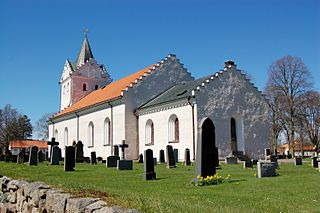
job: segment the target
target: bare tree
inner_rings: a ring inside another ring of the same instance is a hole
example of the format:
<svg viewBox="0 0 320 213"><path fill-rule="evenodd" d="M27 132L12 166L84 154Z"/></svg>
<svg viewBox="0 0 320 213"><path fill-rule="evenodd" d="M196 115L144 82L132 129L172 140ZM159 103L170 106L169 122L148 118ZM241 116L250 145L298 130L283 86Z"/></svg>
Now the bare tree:
<svg viewBox="0 0 320 213"><path fill-rule="evenodd" d="M36 122L35 127L35 129L37 133L38 137L39 137L43 140L47 140L48 138L49 133L48 128L48 119L53 115L55 114L53 113L48 113L44 115Z"/></svg>
<svg viewBox="0 0 320 213"><path fill-rule="evenodd" d="M299 97L311 88L312 85L311 80L311 75L308 69L301 59L296 57L290 56L286 56L276 61L270 66L269 71L269 76L267 84L269 87L273 88L276 95L281 97L281 114L280 122L282 123L281 127L286 134L289 146L289 150L293 152L292 147L293 142L295 138L296 126L296 118L298 114L298 107L301 102Z"/></svg>

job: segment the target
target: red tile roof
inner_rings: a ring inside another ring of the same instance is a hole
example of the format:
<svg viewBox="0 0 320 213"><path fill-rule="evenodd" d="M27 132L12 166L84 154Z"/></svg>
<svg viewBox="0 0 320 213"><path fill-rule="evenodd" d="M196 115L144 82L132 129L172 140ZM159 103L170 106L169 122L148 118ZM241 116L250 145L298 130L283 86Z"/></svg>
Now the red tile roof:
<svg viewBox="0 0 320 213"><path fill-rule="evenodd" d="M46 141L36 140L17 140L15 141L11 141L10 143L11 149L14 148L28 148L34 146L36 146L41 149L48 149L48 146Z"/></svg>
<svg viewBox="0 0 320 213"><path fill-rule="evenodd" d="M86 108L87 107L110 100L112 100L122 96L121 94L130 84L135 82L135 80L139 79L139 78L150 71L155 65L153 65L148 67L130 75L101 88L90 93L69 107L53 116L53 118L56 118L63 115L73 112L77 110Z"/></svg>
<svg viewBox="0 0 320 213"><path fill-rule="evenodd" d="M301 151L301 143L297 141L295 141L293 147L295 152L296 151ZM315 146L311 145L303 145L303 150L306 151L313 151L315 150ZM290 144L286 143L284 144L279 147L278 146L278 151L281 152L283 152L287 147L288 149L289 145Z"/></svg>

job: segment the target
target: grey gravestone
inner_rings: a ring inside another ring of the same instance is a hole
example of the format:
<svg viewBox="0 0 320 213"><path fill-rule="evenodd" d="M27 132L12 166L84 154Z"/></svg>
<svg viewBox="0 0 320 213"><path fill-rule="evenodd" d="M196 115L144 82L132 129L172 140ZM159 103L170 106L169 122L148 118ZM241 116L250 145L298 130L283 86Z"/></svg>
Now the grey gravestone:
<svg viewBox="0 0 320 213"><path fill-rule="evenodd" d="M229 157L225 158L225 164L237 164L238 163L237 158L232 156L233 157Z"/></svg>
<svg viewBox="0 0 320 213"><path fill-rule="evenodd" d="M144 162L143 159L143 155L141 153L139 156L138 163L143 163Z"/></svg>
<svg viewBox="0 0 320 213"><path fill-rule="evenodd" d="M61 148L60 150L58 146L54 146L52 147L51 158L50 165L59 165L60 156Z"/></svg>
<svg viewBox="0 0 320 213"><path fill-rule="evenodd" d="M176 166L175 160L174 157L173 149L171 145L167 145L166 148L166 154L167 164L167 168L175 168Z"/></svg>
<svg viewBox="0 0 320 213"><path fill-rule="evenodd" d="M91 164L97 164L96 152L94 151L92 152L91 153Z"/></svg>
<svg viewBox="0 0 320 213"><path fill-rule="evenodd" d="M165 163L165 154L163 149L161 149L159 153L160 163Z"/></svg>
<svg viewBox="0 0 320 213"><path fill-rule="evenodd" d="M178 162L178 155L179 157L178 153L179 153L178 149L174 149L173 151L174 155L174 159L177 164Z"/></svg>
<svg viewBox="0 0 320 213"><path fill-rule="evenodd" d="M114 156L119 156L119 149L118 145L114 145L114 151L113 149L114 153Z"/></svg>
<svg viewBox="0 0 320 213"><path fill-rule="evenodd" d="M153 158L154 162L154 166L158 165L157 164L157 158Z"/></svg>
<svg viewBox="0 0 320 213"><path fill-rule="evenodd" d="M272 162L276 163L276 167L278 168L278 161L277 156L273 155L270 155L270 162Z"/></svg>
<svg viewBox="0 0 320 213"><path fill-rule="evenodd" d="M73 146L66 146L65 149L64 167L64 171L74 171L75 164L76 158L76 148Z"/></svg>
<svg viewBox="0 0 320 213"><path fill-rule="evenodd" d="M106 160L107 166L108 168L115 167L117 167L117 161L120 160L120 157L116 156L111 156L107 157L107 162Z"/></svg>
<svg viewBox="0 0 320 213"><path fill-rule="evenodd" d="M121 147L121 160L125 160L125 149L129 147L129 145L127 144L125 144L125 140L122 140L122 144L118 145L119 147L120 149Z"/></svg>
<svg viewBox="0 0 320 213"><path fill-rule="evenodd" d="M25 152L25 148L24 150L23 148L17 156L17 164L21 164L24 163Z"/></svg>
<svg viewBox="0 0 320 213"><path fill-rule="evenodd" d="M144 172L143 176L144 180L155 180L156 178L156 174L154 170L154 164L153 151L150 149L148 149L144 151L145 160L144 163Z"/></svg>
<svg viewBox="0 0 320 213"><path fill-rule="evenodd" d="M276 175L276 163L272 162L258 162L257 165L258 174L258 178L269 177L277 176Z"/></svg>
<svg viewBox="0 0 320 213"><path fill-rule="evenodd" d="M36 146L32 146L30 150L29 161L29 165L37 165L38 161L37 160L38 147Z"/></svg>
<svg viewBox="0 0 320 213"><path fill-rule="evenodd" d="M271 149L270 148L266 148L264 151L265 157L266 157L271 155Z"/></svg>
<svg viewBox="0 0 320 213"><path fill-rule="evenodd" d="M38 156L38 162L43 162L44 160L44 155L42 151L40 149L37 154Z"/></svg>
<svg viewBox="0 0 320 213"><path fill-rule="evenodd" d="M81 141L77 141L79 142L75 145L76 151L76 162L79 163L83 163L84 161L84 155L83 146L84 146L82 142Z"/></svg>
<svg viewBox="0 0 320 213"><path fill-rule="evenodd" d="M187 149L185 149L185 153L184 157L185 155L184 164L186 166L190 166L191 165L190 156L190 151L187 147Z"/></svg>
<svg viewBox="0 0 320 213"><path fill-rule="evenodd" d="M302 165L302 158L300 157L295 157L294 163L297 167L297 165Z"/></svg>
<svg viewBox="0 0 320 213"><path fill-rule="evenodd" d="M250 160L245 161L243 163L243 167L246 168L253 168L253 162Z"/></svg>
<svg viewBox="0 0 320 213"><path fill-rule="evenodd" d="M311 158L311 164L313 168L318 168L318 160L317 162L318 157L316 156L315 156Z"/></svg>
<svg viewBox="0 0 320 213"><path fill-rule="evenodd" d="M131 160L118 160L117 163L117 170L132 170L133 168L133 161Z"/></svg>
<svg viewBox="0 0 320 213"><path fill-rule="evenodd" d="M253 159L251 160L253 165L257 165L258 161L259 160Z"/></svg>

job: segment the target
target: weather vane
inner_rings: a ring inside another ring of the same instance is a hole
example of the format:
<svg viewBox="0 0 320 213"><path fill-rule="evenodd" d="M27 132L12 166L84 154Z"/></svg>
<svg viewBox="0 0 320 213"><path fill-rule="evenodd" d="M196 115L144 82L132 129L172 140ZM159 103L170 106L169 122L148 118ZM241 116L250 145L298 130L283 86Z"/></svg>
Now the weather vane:
<svg viewBox="0 0 320 213"><path fill-rule="evenodd" d="M87 37L87 35L89 32L88 28L85 28L83 31L84 36Z"/></svg>

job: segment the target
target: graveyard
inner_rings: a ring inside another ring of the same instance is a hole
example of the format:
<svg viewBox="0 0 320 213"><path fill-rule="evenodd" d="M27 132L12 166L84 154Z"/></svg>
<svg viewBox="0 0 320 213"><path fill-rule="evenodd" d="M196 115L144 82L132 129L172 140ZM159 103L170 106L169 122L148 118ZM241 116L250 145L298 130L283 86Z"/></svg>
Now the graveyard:
<svg viewBox="0 0 320 213"><path fill-rule="evenodd" d="M196 175L195 165L187 166L180 162L173 168L168 168L167 164L158 164L154 166L155 174L151 174L156 180L146 180L143 163L133 162L133 170L117 170L117 168L106 168L106 164L100 162L96 164L84 163L76 163L74 171L64 172L64 162L60 161L58 165L49 165L48 161L38 162L37 166L26 163L20 164L4 162L0 162L0 175L32 181L42 181L54 187L61 188L82 197L99 197L111 205L119 205L126 208L132 208L147 212L265 212L316 212L320 210L319 181L320 173L311 166L311 159L304 159L302 165L297 166L291 161L284 163L280 162L276 177L257 178L257 165L250 168L243 168L243 163L233 164L227 164L220 162L221 169L216 170L218 174L224 177L230 176L230 181L222 184L202 187L191 185Z"/></svg>

